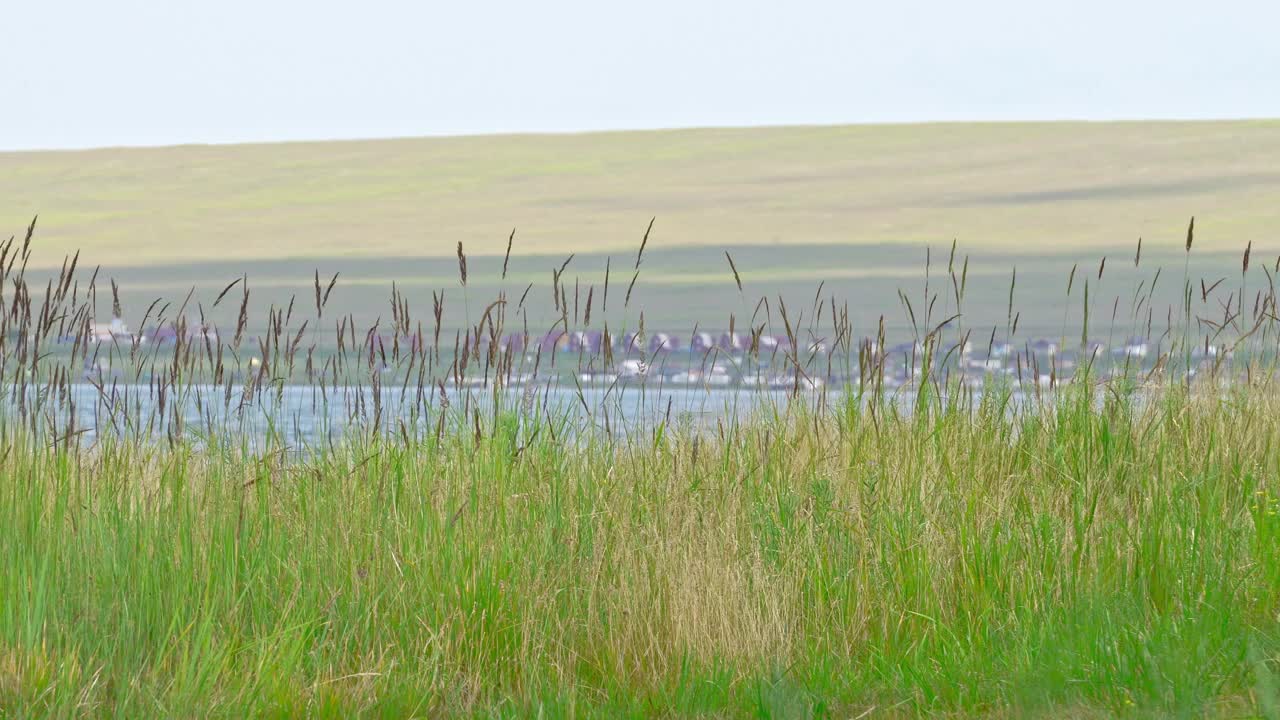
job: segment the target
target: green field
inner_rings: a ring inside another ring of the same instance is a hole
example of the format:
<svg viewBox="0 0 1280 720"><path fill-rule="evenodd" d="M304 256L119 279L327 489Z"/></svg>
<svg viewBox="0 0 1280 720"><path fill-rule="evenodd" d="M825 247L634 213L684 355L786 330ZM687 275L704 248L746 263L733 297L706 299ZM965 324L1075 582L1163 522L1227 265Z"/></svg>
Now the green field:
<svg viewBox="0 0 1280 720"><path fill-rule="evenodd" d="M255 717L1280 718L1280 265L1272 171L1280 124L1183 124L939 126L664 133L2 155L17 253L28 213L46 203L28 271L7 260L0 269L0 718ZM577 378L616 363L607 351L519 351L476 341L528 330L663 327L745 324L763 295L774 299L762 328L789 341L767 357L757 348L687 354L689 367L721 362L795 378L792 396L681 385L700 405L644 415L628 400L654 392L644 379L584 391ZM174 339L143 344L90 329L112 306L109 279L118 281L127 319L163 315ZM299 414L326 415L336 406L342 432L296 433ZM649 214L659 214L630 304L624 299ZM996 356L988 342L1061 337L1062 347L1023 345ZM530 227L504 273L503 252L510 223ZM332 297L316 303L315 272L342 275ZM175 322L206 313L219 323L216 338ZM1133 355L1121 334L1138 326L1152 343ZM831 393L800 390L809 376L832 378ZM60 270L64 249L86 248L77 268ZM460 237L469 249L465 284L454 249ZM430 305L442 288L446 303L438 327ZM399 342L420 321L428 342ZM770 245L773 222L793 233Z"/></svg>
<svg viewBox="0 0 1280 720"><path fill-rule="evenodd" d="M1144 409L1099 387L1095 411L1085 390L1055 410L1006 416L995 395L978 407L903 416L842 407L818 421L801 413L749 421L702 440L673 428L630 444L564 442L537 419L492 415L422 440L353 443L302 462L187 447L106 446L88 454L51 449L7 428L0 480L0 717L779 717L1273 717L1280 708L1280 424L1274 386L1257 385L1223 400L1193 400L1175 390Z"/></svg>
<svg viewBox="0 0 1280 720"><path fill-rule="evenodd" d="M668 323L726 325L725 291L733 288L722 252L738 257L749 295L792 293L807 301L820 281L874 323L878 314L896 311L896 289L920 280L927 246L944 255L955 238L989 288L1005 285L1015 263L1031 289L1065 276L1072 263L1131 257L1140 236L1152 263L1179 251L1188 216L1199 217L1198 258L1224 275L1250 241L1263 258L1279 253L1280 121L1249 122L973 124L693 130L549 136L518 136L0 154L0 227L19 234L34 213L42 214L33 267L58 268L64 255L82 249L84 261L121 280L126 307L140 314L156 296L183 297L194 284L208 302L226 282L247 272L260 297L280 304L311 291L312 271L341 272L345 307L366 322L385 313L392 280L419 304L430 302L430 289L456 287L455 245L461 241L471 258L502 257L512 227L521 274L509 284L549 292L551 270L577 252L568 274L585 285L602 282L607 257L625 281L648 219L657 217L648 251L652 261L637 283L653 313Z"/></svg>

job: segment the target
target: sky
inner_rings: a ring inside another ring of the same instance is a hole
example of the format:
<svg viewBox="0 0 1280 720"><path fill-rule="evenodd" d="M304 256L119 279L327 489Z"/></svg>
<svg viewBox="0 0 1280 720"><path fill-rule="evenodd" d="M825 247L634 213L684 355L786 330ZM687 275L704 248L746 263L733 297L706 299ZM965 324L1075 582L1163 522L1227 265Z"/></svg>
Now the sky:
<svg viewBox="0 0 1280 720"><path fill-rule="evenodd" d="M1280 117L1279 3L1272 1L1097 0L837 1L554 0L507 2L268 0L114 0L7 2L0 37L0 150L711 126L996 120Z"/></svg>

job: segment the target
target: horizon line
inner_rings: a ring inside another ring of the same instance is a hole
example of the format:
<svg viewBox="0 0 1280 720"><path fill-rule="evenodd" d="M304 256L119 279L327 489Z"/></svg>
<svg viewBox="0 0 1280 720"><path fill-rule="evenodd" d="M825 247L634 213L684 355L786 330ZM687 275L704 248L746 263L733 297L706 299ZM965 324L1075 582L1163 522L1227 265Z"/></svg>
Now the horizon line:
<svg viewBox="0 0 1280 720"><path fill-rule="evenodd" d="M1280 122L1280 116L1253 116L1189 117L1042 118L1038 119L966 119L766 123L686 125L609 128L587 128L556 130L508 130L426 133L414 135L396 134L358 136L325 136L267 139L248 139L143 143L133 144L74 145L54 147L12 148L0 147L0 155L12 155L46 153L70 153L121 150L158 150L192 148L250 147L275 145L330 144L385 142L417 140L452 140L520 138L559 138L564 137L736 130L790 130L919 126L1032 125L1091 125L1261 123Z"/></svg>

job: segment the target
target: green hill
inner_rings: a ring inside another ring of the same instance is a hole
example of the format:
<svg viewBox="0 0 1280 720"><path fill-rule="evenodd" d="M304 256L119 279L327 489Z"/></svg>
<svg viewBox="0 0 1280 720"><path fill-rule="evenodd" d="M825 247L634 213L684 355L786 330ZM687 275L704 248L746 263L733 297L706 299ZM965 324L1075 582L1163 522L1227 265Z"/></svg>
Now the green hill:
<svg viewBox="0 0 1280 720"><path fill-rule="evenodd" d="M502 255L513 226L521 273L508 284L550 283L550 269L577 252L572 268L584 284L601 282L607 256L615 271L629 267L646 224L657 217L639 290L674 319L711 321L731 309L722 293L736 294L722 251L739 255L748 293L812 290L822 281L871 315L897 309L894 287L920 279L926 243L945 256L954 237L976 260L973 273L1001 277L990 298L994 308L1015 262L1031 282L1037 272L1056 279L1076 260L1093 264L1103 255L1130 255L1140 235L1152 257L1179 251L1188 216L1198 216L1200 251L1237 254L1251 241L1258 257L1280 250L1280 121L1225 122L966 124L729 129L178 147L0 154L0 228L19 234L35 212L41 216L33 266L56 269L72 250L121 280L126 305L135 306L159 295L183 295L195 283L208 301L229 280L246 271L266 298L309 292L313 269L343 272L342 288L357 313L379 314L391 281L430 300L427 287L456 286L454 253L460 240L471 257Z"/></svg>

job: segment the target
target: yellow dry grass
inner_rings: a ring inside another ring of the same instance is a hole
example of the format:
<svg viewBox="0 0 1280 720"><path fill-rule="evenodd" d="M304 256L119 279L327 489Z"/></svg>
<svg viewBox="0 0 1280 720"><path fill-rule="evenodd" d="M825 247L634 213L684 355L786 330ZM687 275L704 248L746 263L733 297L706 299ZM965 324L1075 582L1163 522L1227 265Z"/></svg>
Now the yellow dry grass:
<svg viewBox="0 0 1280 720"><path fill-rule="evenodd" d="M517 251L522 254L633 250L650 215L660 217L655 243L659 247L904 242L948 243L955 236L970 250L1130 250L1138 234L1154 240L1177 239L1190 215L1200 216L1204 250L1238 250L1251 240L1259 251L1275 250L1270 231L1280 223L1280 206L1273 202L1280 177L1280 121L1226 122L963 124L659 131L550 136L505 136L0 154L0 227L15 233L38 211L42 229L36 264L57 265L64 253L83 248L94 263L138 265L207 260L306 259L450 255L461 240L472 254L502 254L510 228L518 226Z"/></svg>

